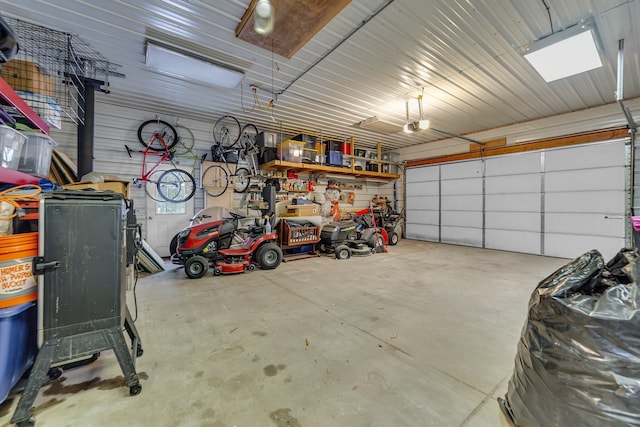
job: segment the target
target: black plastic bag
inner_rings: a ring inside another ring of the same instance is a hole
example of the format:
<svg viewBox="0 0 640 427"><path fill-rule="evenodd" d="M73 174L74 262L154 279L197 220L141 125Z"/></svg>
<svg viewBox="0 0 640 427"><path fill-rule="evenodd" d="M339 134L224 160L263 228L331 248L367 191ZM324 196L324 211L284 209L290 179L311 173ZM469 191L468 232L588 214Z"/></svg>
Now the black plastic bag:
<svg viewBox="0 0 640 427"><path fill-rule="evenodd" d="M522 331L515 362L515 368L504 400L499 399L503 411L515 425L523 427L536 426L640 426L640 323L638 287L634 279L638 255L634 250L622 249L606 266L600 253L594 250L584 254L558 270L539 283L529 301L528 318Z"/></svg>

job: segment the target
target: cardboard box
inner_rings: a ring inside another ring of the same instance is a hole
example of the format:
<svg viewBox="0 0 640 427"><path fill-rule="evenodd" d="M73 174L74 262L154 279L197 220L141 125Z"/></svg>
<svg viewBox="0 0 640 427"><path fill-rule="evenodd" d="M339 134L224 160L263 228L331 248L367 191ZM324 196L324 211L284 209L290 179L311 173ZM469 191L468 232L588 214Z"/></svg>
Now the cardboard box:
<svg viewBox="0 0 640 427"><path fill-rule="evenodd" d="M123 194L125 198L129 199L130 187L130 182L126 181L114 180L107 180L104 182L82 182L64 185L63 188L65 189L74 190L93 189L99 191L112 191L118 193Z"/></svg>
<svg viewBox="0 0 640 427"><path fill-rule="evenodd" d="M50 97L54 97L54 80L47 74L46 70L42 69L38 64L28 61L14 59L2 65L2 78L16 91L21 91L34 93Z"/></svg>
<svg viewBox="0 0 640 427"><path fill-rule="evenodd" d="M306 204L302 205L288 205L287 208L289 214L293 214L293 216L310 216L319 215L319 205L315 204Z"/></svg>

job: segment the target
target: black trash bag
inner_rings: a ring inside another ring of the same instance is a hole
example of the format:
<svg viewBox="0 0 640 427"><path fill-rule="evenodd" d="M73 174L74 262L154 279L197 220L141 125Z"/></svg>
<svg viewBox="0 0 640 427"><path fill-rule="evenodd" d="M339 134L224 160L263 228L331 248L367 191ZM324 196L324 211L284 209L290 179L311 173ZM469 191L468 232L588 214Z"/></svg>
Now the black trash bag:
<svg viewBox="0 0 640 427"><path fill-rule="evenodd" d="M540 282L530 298L527 319L519 341L514 370L505 399L499 399L502 411L515 425L523 427L580 426L640 426L640 323L638 286L634 280L638 253L629 249L622 249L606 266L601 254L596 250L585 253Z"/></svg>

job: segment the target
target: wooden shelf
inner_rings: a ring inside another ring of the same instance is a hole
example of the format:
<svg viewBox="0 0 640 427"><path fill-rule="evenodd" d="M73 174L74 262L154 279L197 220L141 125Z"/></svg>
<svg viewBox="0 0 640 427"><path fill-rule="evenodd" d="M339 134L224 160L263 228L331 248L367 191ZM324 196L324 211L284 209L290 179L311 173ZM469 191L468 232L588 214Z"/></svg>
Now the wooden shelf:
<svg viewBox="0 0 640 427"><path fill-rule="evenodd" d="M361 171L355 170L348 167L343 167L322 165L302 163L291 162L280 160L274 160L259 166L264 170L280 171L287 170L291 170L299 172L320 172L353 176L365 179L368 178L384 179L389 180L399 179L400 175L396 174L368 171L363 170Z"/></svg>

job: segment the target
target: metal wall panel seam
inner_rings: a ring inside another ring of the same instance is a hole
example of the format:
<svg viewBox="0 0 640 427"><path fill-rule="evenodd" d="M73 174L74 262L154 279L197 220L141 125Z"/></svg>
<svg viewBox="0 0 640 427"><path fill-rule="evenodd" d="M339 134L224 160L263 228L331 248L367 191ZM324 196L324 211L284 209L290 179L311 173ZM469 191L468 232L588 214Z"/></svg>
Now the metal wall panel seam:
<svg viewBox="0 0 640 427"><path fill-rule="evenodd" d="M540 254L543 255L545 254L545 152L544 150L540 152L540 179L541 181L540 196Z"/></svg>

